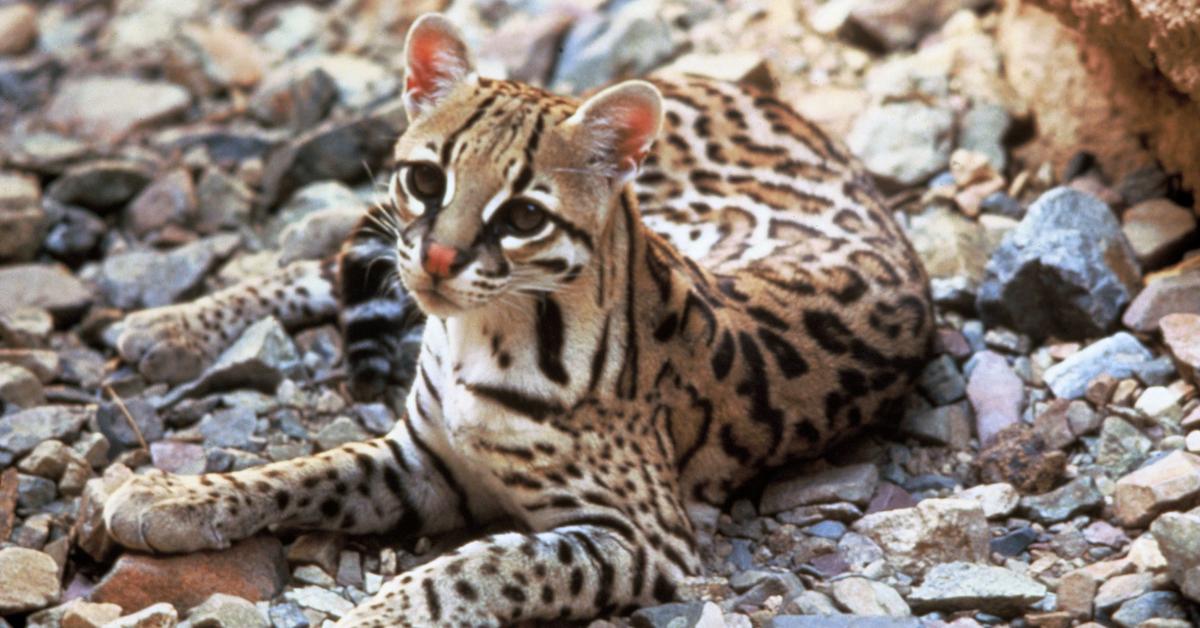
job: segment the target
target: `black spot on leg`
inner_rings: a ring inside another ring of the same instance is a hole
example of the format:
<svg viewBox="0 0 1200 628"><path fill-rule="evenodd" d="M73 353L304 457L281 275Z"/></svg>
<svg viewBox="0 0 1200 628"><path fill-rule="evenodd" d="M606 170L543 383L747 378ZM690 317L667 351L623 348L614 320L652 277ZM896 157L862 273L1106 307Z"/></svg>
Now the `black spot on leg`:
<svg viewBox="0 0 1200 628"><path fill-rule="evenodd" d="M274 497L278 510L282 511L286 509L290 502L290 494L285 491L281 490L275 493Z"/></svg>
<svg viewBox="0 0 1200 628"><path fill-rule="evenodd" d="M474 586L465 580L457 580L454 585L456 593L466 601L475 601L478 597L478 593Z"/></svg>
<svg viewBox="0 0 1200 628"><path fill-rule="evenodd" d="M575 567L571 572L569 588L571 595L576 596L581 592L583 585L584 577L582 569L579 567Z"/></svg>
<svg viewBox="0 0 1200 628"><path fill-rule="evenodd" d="M434 587L433 581L427 578L422 581L422 585L426 598L427 605L429 609L431 617L434 621L439 621L441 617L441 606L439 597Z"/></svg>
<svg viewBox="0 0 1200 628"><path fill-rule="evenodd" d="M655 578L653 592L655 599L661 603L666 603L672 601L675 596L675 587L660 571Z"/></svg>
<svg viewBox="0 0 1200 628"><path fill-rule="evenodd" d="M320 505L320 510L323 515L328 518L334 518L341 512L342 504L338 500L331 498L326 498Z"/></svg>
<svg viewBox="0 0 1200 628"><path fill-rule="evenodd" d="M520 604L525 602L527 598L525 592L519 587L512 585L504 585L500 591L503 596L512 602Z"/></svg>

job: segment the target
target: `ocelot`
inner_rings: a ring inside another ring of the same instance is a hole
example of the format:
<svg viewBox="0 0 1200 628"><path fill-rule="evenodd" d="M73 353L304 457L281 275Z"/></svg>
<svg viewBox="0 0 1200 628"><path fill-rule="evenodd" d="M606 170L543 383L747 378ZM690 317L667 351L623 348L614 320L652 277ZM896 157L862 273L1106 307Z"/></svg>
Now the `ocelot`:
<svg viewBox="0 0 1200 628"><path fill-rule="evenodd" d="M337 261L295 263L263 281L232 287L199 300L131 315L119 345L124 358L151 369L162 346L184 343L201 359L210 358L249 324L270 313L290 326L337 315L343 324L353 390L369 396L397 385L399 337L423 315L423 343L400 420L387 436L233 473L182 476L151 472L130 479L106 503L107 528L125 546L162 553L218 548L269 527L431 535L507 517L520 530L484 537L396 577L338 622L343 626L502 625L518 621L592 618L670 600L681 578L700 573L699 551L728 495L763 469L816 454L880 417L895 417L931 345L933 321L925 271L862 169L843 146L774 97L745 86L687 77L622 82L579 101L522 84L480 77L457 29L440 15L426 15L408 33L404 101L411 122L397 144L388 202L370 211Z"/></svg>

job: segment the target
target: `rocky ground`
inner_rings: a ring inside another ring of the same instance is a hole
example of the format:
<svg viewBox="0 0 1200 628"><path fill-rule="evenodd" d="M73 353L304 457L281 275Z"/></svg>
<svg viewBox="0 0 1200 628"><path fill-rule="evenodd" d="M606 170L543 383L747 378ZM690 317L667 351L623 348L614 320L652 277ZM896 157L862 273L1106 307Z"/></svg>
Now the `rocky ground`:
<svg viewBox="0 0 1200 628"><path fill-rule="evenodd" d="M1026 50L1020 33L1000 33L1000 9L987 0L717 2L710 0L463 2L362 0L315 4L208 0L71 1L0 4L0 617L0 626L275 626L321 626L377 590L384 579L434 556L460 539L391 540L314 534L250 539L227 551L161 559L121 552L105 537L96 515L106 493L130 474L151 465L175 473L231 470L303 455L388 431L394 415L381 404L353 404L340 390L341 345L334 326L288 331L270 319L251 328L215 365L184 385L170 386L168 374L120 362L112 346L125 312L185 300L296 259L326 256L375 194L370 174L386 169L387 148L405 126L397 101L403 33L424 10L447 9L473 41L486 71L576 91L668 66L766 85L848 141L886 192L932 274L940 343L906 412L824 458L786 471L730 505L704 577L682 588L680 602L592 624L664 627L819 626L1190 626L1200 622L1200 254L1193 197L1149 158L1114 174L1082 151L1064 165L1038 149L1060 136L1021 95L1029 91L1012 55Z"/></svg>

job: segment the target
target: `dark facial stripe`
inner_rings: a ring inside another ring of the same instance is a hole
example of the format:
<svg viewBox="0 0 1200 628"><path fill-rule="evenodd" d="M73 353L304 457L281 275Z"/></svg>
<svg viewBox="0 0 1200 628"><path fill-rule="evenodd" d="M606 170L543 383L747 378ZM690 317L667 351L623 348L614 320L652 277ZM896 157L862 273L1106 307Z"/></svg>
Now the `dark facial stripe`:
<svg viewBox="0 0 1200 628"><path fill-rule="evenodd" d="M624 360L621 371L617 379L617 396L624 399L633 399L638 395L638 373L639 351L637 339L637 323L635 307L636 286L635 271L638 263L636 245L637 230L642 227L634 217L628 194L622 194L621 199L622 216L624 220L628 247L626 262L626 343Z"/></svg>
<svg viewBox="0 0 1200 628"><path fill-rule="evenodd" d="M593 353L593 357L591 367L591 373L588 386L588 393L594 391L599 382L607 356L609 328L611 320L610 314L606 314L602 330L597 339L597 346Z"/></svg>
<svg viewBox="0 0 1200 628"><path fill-rule="evenodd" d="M440 157L442 167L448 169L451 157L459 136L466 131L483 117L488 111L497 98L497 94L492 94L485 99L465 122L465 123L449 135L443 145Z"/></svg>
<svg viewBox="0 0 1200 628"><path fill-rule="evenodd" d="M541 422L555 415L561 415L565 413L565 408L558 402L554 400L535 397L512 389L482 384L464 384L470 392L498 404L507 409L527 417L535 421Z"/></svg>
<svg viewBox="0 0 1200 628"><path fill-rule="evenodd" d="M562 360L562 355L565 338L565 325L560 307L553 298L548 297L541 300L538 312L538 367L546 377L557 384L562 385L568 384L569 377Z"/></svg>

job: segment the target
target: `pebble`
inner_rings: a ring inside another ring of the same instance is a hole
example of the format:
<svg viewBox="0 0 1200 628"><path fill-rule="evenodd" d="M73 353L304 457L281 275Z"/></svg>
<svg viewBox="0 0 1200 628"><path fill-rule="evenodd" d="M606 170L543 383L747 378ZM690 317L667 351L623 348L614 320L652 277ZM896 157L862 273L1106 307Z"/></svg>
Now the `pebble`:
<svg viewBox="0 0 1200 628"><path fill-rule="evenodd" d="M1126 210L1122 217L1123 225L1122 229L1143 269L1149 270L1164 266L1180 253L1180 248L1196 229L1196 217L1190 209L1186 209L1165 198L1160 198L1140 202Z"/></svg>
<svg viewBox="0 0 1200 628"><path fill-rule="evenodd" d="M670 24L663 18L659 2L624 3L610 16L587 15L576 21L560 45L560 53L551 84L556 89L579 92L607 84L622 73L638 75L655 67L675 53L682 42L672 36Z"/></svg>
<svg viewBox="0 0 1200 628"><path fill-rule="evenodd" d="M837 580L833 583L831 589L834 600L843 608L854 615L877 616L906 617L912 614L909 606L894 589L885 584L860 577L851 577Z"/></svg>
<svg viewBox="0 0 1200 628"><path fill-rule="evenodd" d="M132 553L123 554L98 584L91 595L91 601L114 603L124 608L142 608L158 602L166 602L185 611L201 604L215 593L222 593L254 601L270 599L282 590L287 574L283 550L278 540L269 536L259 536L236 543L226 550L199 552L175 556L156 556Z"/></svg>
<svg viewBox="0 0 1200 628"><path fill-rule="evenodd" d="M353 608L354 604L330 590L312 586L294 588L284 594L286 599L297 604L302 607L325 613L335 618L339 618L348 613Z"/></svg>
<svg viewBox="0 0 1200 628"><path fill-rule="evenodd" d="M257 418L253 409L242 407L234 407L219 410L208 415L199 423L198 430L203 435L205 446L211 448L231 447L236 448L246 448L250 445L251 439L256 428Z"/></svg>
<svg viewBox="0 0 1200 628"><path fill-rule="evenodd" d="M855 531L871 539L883 549L887 562L895 569L910 576L919 577L933 564L958 560L981 561L986 559L988 550L988 527L982 510L977 503L959 499L927 499L910 508L891 510L866 515L851 526Z"/></svg>
<svg viewBox="0 0 1200 628"><path fill-rule="evenodd" d="M178 168L161 175L144 188L131 202L125 212L126 223L135 234L141 236L169 225L184 226L195 214L198 202L195 187L191 175L186 169Z"/></svg>
<svg viewBox="0 0 1200 628"><path fill-rule="evenodd" d="M11 262L25 262L33 258L41 240L47 221L47 217L41 203L41 185L36 177L20 173L0 171L0 261ZM4 18L0 14L0 22ZM0 23L0 31L4 27Z"/></svg>
<svg viewBox="0 0 1200 628"><path fill-rule="evenodd" d="M68 604L63 615L61 624L62 628L100 628L119 618L123 612L119 606L112 604L98 604L86 602L78 599Z"/></svg>
<svg viewBox="0 0 1200 628"><path fill-rule="evenodd" d="M1153 279L1137 296L1126 310L1122 318L1122 323L1132 330L1143 333L1151 333L1157 330L1161 319L1168 314L1179 313L1200 314L1200 268L1177 274Z"/></svg>
<svg viewBox="0 0 1200 628"><path fill-rule="evenodd" d="M204 447L196 444L167 440L150 443L150 452L153 465L158 469L171 473L187 475L196 475L204 472L206 459Z"/></svg>
<svg viewBox="0 0 1200 628"><path fill-rule="evenodd" d="M267 317L255 323L245 330L235 343L223 352L214 363L196 380L181 390L181 394L197 396L206 392L234 389L254 389L272 394L288 373L293 372L300 365L300 357L291 338L275 317Z"/></svg>
<svg viewBox="0 0 1200 628"><path fill-rule="evenodd" d="M392 429L396 422L395 415L388 406L382 403L371 403L369 404L358 404L354 407L355 415L363 427L373 435L377 436L386 434Z"/></svg>
<svg viewBox="0 0 1200 628"><path fill-rule="evenodd" d="M96 407L54 406L41 406L0 417L0 450L5 450L17 456L21 456L33 450L37 445L46 440L53 439L68 441L72 440L89 420L95 416Z"/></svg>
<svg viewBox="0 0 1200 628"><path fill-rule="evenodd" d="M297 604L290 602L272 605L268 612L271 624L275 628L310 628L310 623L308 619Z"/></svg>
<svg viewBox="0 0 1200 628"><path fill-rule="evenodd" d="M82 163L68 168L63 174L54 180L46 190L46 196L66 205L83 207L101 214L108 213L123 206L145 188L154 178L154 168L143 161L131 159L102 159Z"/></svg>
<svg viewBox="0 0 1200 628"><path fill-rule="evenodd" d="M634 612L630 617L631 623L635 628L670 628L674 626L696 626L700 619L706 602L700 601L674 603L643 608Z"/></svg>
<svg viewBox="0 0 1200 628"><path fill-rule="evenodd" d="M858 118L846 139L848 146L872 174L892 186L910 186L919 184L948 167L954 129L954 116L949 110L915 101L884 104L872 106Z"/></svg>
<svg viewBox="0 0 1200 628"><path fill-rule="evenodd" d="M1023 526L992 539L989 543L990 552L1007 557L1012 557L1020 555L1033 543L1038 540L1039 536L1035 530L1028 526Z"/></svg>
<svg viewBox="0 0 1200 628"><path fill-rule="evenodd" d="M362 219L366 206L356 198L354 204L328 208L311 213L284 228L280 236L280 247L283 252L280 259L281 264L304 259L320 259L336 254L345 240Z"/></svg>
<svg viewBox="0 0 1200 628"><path fill-rule="evenodd" d="M921 628L924 624L918 618L874 617L864 617L848 615L822 615L779 615L769 619L763 628Z"/></svg>
<svg viewBox="0 0 1200 628"><path fill-rule="evenodd" d="M188 620L193 628L272 628L253 603L242 598L220 593L215 593L188 614Z"/></svg>
<svg viewBox="0 0 1200 628"><path fill-rule="evenodd" d="M42 384L38 377L28 370L19 366L0 362L0 401L10 404L17 408L29 408L43 403L45 399Z"/></svg>
<svg viewBox="0 0 1200 628"><path fill-rule="evenodd" d="M1104 420L1095 450L1096 461L1112 476L1119 476L1134 468L1145 459L1153 445L1152 441L1133 425L1127 421L1115 416L1109 416Z"/></svg>
<svg viewBox="0 0 1200 628"><path fill-rule="evenodd" d="M6 586L0 587L0 614L22 613L47 607L57 601L61 593L58 565L53 558L42 552L20 547L7 547L0 550L0 582L4 582Z"/></svg>
<svg viewBox="0 0 1200 628"><path fill-rule="evenodd" d="M1168 573L1183 594L1194 602L1200 602L1200 513L1193 511L1188 513L1178 512L1167 512L1158 517L1150 526L1150 532L1156 541L1167 564Z"/></svg>
<svg viewBox="0 0 1200 628"><path fill-rule="evenodd" d="M51 124L101 141L116 141L136 130L150 127L177 117L184 113L192 100L186 89L165 81L146 81L134 78L114 76L87 76L64 80L58 86L50 103L44 113L45 120Z"/></svg>
<svg viewBox="0 0 1200 628"><path fill-rule="evenodd" d="M1006 517L1015 510L1019 502L1020 496L1012 485L1005 483L994 483L974 486L958 492L954 497L975 502L980 506L986 518L991 519Z"/></svg>
<svg viewBox="0 0 1200 628"><path fill-rule="evenodd" d="M269 125L301 130L315 126L323 120L337 101L338 94L336 82L326 71L318 67L304 71L292 66L286 66L268 74L250 101L251 113L261 121Z"/></svg>
<svg viewBox="0 0 1200 628"><path fill-rule="evenodd" d="M1109 611L1126 601L1137 597L1151 590L1153 583L1153 575L1146 573L1134 573L1130 574L1117 575L1107 579L1100 583L1093 601L1094 607L1099 611Z"/></svg>
<svg viewBox="0 0 1200 628"><path fill-rule="evenodd" d="M214 233L222 229L236 228L247 223L250 219L255 195L246 184L216 168L208 168L197 183L197 213L194 227L202 233Z"/></svg>
<svg viewBox="0 0 1200 628"><path fill-rule="evenodd" d="M1020 498L1020 508L1033 520L1046 524L1065 521L1077 515L1098 510L1104 506L1104 497L1097 487L1093 478L1081 476L1057 489L1041 495L1027 496Z"/></svg>
<svg viewBox="0 0 1200 628"><path fill-rule="evenodd" d="M1123 628L1137 628L1153 618L1184 620L1188 619L1188 614L1181 604L1182 600L1178 594L1170 591L1153 591L1141 595L1123 603L1117 611L1113 613L1112 618L1115 623Z"/></svg>
<svg viewBox="0 0 1200 628"><path fill-rule="evenodd" d="M54 481L33 475L19 474L19 485L18 507L28 512L36 512L54 500L57 494L57 487Z"/></svg>
<svg viewBox="0 0 1200 628"><path fill-rule="evenodd" d="M185 58L174 60L175 64L196 64L205 78L217 89L249 89L258 84L267 68L266 56L253 39L235 28L220 24L189 24L182 29L182 35L174 49L178 55Z"/></svg>
<svg viewBox="0 0 1200 628"><path fill-rule="evenodd" d="M1001 355L986 351L974 355L974 366L970 373L966 392L976 413L976 430L982 445L986 447L994 442L998 433L1006 428L1019 422L1025 399L1024 385Z"/></svg>
<svg viewBox="0 0 1200 628"><path fill-rule="evenodd" d="M37 13L35 7L28 3L21 2L11 5L0 7L0 56L17 55L25 52L32 47L38 36Z"/></svg>
<svg viewBox="0 0 1200 628"><path fill-rule="evenodd" d="M930 569L921 585L913 590L908 598L917 612L952 612L982 608L993 614L1010 617L1022 613L1048 593L1046 587L1029 577L1001 567L960 562L938 564Z"/></svg>
<svg viewBox="0 0 1200 628"><path fill-rule="evenodd" d="M1018 227L1007 235L988 263L986 279L980 289L977 308L988 326L1003 325L1036 338L1051 336L1066 340L1097 336L1109 331L1138 290L1139 266L1110 208L1095 197L1066 188L1057 188L1044 194L1030 206L1029 211Z"/></svg>
<svg viewBox="0 0 1200 628"><path fill-rule="evenodd" d="M1044 380L1056 397L1063 399L1078 399L1083 397L1089 382L1104 374L1117 379L1130 378L1137 368L1152 360L1154 356L1146 347L1133 336L1124 331L1093 343L1045 371Z"/></svg>
<svg viewBox="0 0 1200 628"><path fill-rule="evenodd" d="M178 614L175 608L169 603L157 603L148 606L135 613L121 617L108 624L103 628L174 628L178 621Z"/></svg>
<svg viewBox="0 0 1200 628"><path fill-rule="evenodd" d="M107 302L124 310L131 310L168 305L180 300L187 294L196 292L211 269L219 262L231 254L241 239L231 233L195 241L165 253L150 250L136 251L106 257L99 270L97 283Z"/></svg>
<svg viewBox="0 0 1200 628"><path fill-rule="evenodd" d="M108 231L108 226L101 218L89 211L83 209L65 205L53 199L46 198L43 203L52 219L52 223L42 243L42 249L56 260L74 267L96 258L104 238Z"/></svg>
<svg viewBox="0 0 1200 628"><path fill-rule="evenodd" d="M862 506L869 502L879 481L878 470L874 464L861 464L829 469L822 472L768 484L763 494L759 507L759 514L772 515L801 506L839 501L846 501Z"/></svg>
<svg viewBox="0 0 1200 628"><path fill-rule="evenodd" d="M366 440L370 436L352 419L343 416L337 418L325 426L314 436L314 440L320 450L332 449L344 444Z"/></svg>
<svg viewBox="0 0 1200 628"><path fill-rule="evenodd" d="M1165 343L1169 348L1181 375L1200 385L1200 314L1169 314L1161 319L1159 323Z"/></svg>
<svg viewBox="0 0 1200 628"><path fill-rule="evenodd" d="M959 450L968 448L972 432L972 412L969 403L964 402L907 413L898 426L901 433L926 443L951 447Z"/></svg>
<svg viewBox="0 0 1200 628"><path fill-rule="evenodd" d="M1114 496L1114 512L1118 521L1128 527L1138 527L1150 522L1156 515L1170 509L1189 505L1200 497L1200 456L1181 451L1176 451L1117 480Z"/></svg>
<svg viewBox="0 0 1200 628"><path fill-rule="evenodd" d="M44 309L33 307L0 312L0 342L9 347L24 348L43 347L47 345L54 328L54 320L50 313Z"/></svg>
<svg viewBox="0 0 1200 628"><path fill-rule="evenodd" d="M66 320L78 318L94 300L93 291L75 277L58 266L39 264L0 266L0 314L31 308L41 308L47 310L58 320Z"/></svg>
<svg viewBox="0 0 1200 628"><path fill-rule="evenodd" d="M966 391L966 382L954 361L949 355L942 354L927 364L918 380L918 385L935 406L943 406L962 399Z"/></svg>

